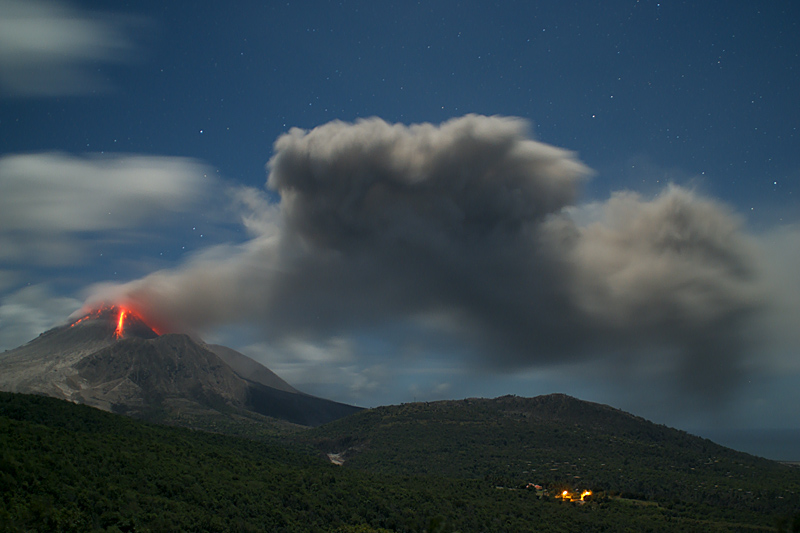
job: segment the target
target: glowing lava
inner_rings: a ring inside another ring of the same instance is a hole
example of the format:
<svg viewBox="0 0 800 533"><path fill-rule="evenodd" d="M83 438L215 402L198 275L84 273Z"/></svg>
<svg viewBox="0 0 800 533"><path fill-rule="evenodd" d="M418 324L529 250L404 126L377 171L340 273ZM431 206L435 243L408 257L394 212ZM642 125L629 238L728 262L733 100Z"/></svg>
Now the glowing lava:
<svg viewBox="0 0 800 533"><path fill-rule="evenodd" d="M87 314L71 323L69 327L74 327L80 324L88 324L95 321L102 321L113 328L113 338L120 339L127 335L145 338L153 338L160 335L159 331L147 324L136 312L124 307L113 305L114 306L101 307L91 311Z"/></svg>
<svg viewBox="0 0 800 533"><path fill-rule="evenodd" d="M120 309L119 314L117 326L115 332L115 337L120 338L124 335L124 322L127 311L124 309Z"/></svg>
<svg viewBox="0 0 800 533"><path fill-rule="evenodd" d="M70 327L73 327L84 321L99 318L102 311L102 309L100 309L92 312L88 314L77 320L71 324L70 323Z"/></svg>

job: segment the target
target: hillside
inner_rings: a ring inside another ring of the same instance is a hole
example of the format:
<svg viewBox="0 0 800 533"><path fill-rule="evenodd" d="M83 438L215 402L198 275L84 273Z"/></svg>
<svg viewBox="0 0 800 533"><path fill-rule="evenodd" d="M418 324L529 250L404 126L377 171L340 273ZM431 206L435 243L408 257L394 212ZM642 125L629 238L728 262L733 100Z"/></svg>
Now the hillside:
<svg viewBox="0 0 800 533"><path fill-rule="evenodd" d="M495 480L447 478L432 464L428 475L376 474L332 465L304 448L294 449L221 435L155 425L55 399L0 392L0 531L257 531L367 533L384 531L495 531L499 532L636 531L770 531L775 523L789 524L796 506L766 514L744 509L723 509L711 504L676 501L666 505L620 499L605 499L580 505L560 502L517 487L497 487Z"/></svg>
<svg viewBox="0 0 800 533"><path fill-rule="evenodd" d="M494 479L498 484L517 486L529 483L572 489L584 489L646 501L671 502L676 500L769 513L800 506L800 470L726 448L707 440L645 420L605 405L582 401L565 395L556 394L531 398L508 396L495 399L473 399L387 406L365 411L297 436L350 468L385 474L432 474L471 479Z"/></svg>

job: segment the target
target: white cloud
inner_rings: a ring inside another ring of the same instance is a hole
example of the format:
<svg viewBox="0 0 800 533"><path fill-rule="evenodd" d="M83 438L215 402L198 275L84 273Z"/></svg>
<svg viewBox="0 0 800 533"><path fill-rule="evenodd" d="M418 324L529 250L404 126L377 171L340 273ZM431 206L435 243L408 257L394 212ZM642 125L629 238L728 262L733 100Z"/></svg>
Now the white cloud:
<svg viewBox="0 0 800 533"><path fill-rule="evenodd" d="M50 265L73 264L80 262L86 251L80 237L85 233L121 231L137 227L152 227L166 222L172 214L190 211L210 195L217 185L206 166L192 159L135 155L119 155L79 157L60 153L19 154L0 157L0 261L11 263L26 263Z"/></svg>
<svg viewBox="0 0 800 533"><path fill-rule="evenodd" d="M5 349L14 348L31 340L43 332L61 323L73 312L80 307L81 302L73 298L56 296L51 292L47 285L33 285L19 290L3 297L0 301L0 348Z"/></svg>
<svg viewBox="0 0 800 533"><path fill-rule="evenodd" d="M105 88L108 84L95 73L96 65L120 62L131 57L136 48L131 35L131 28L142 23L130 17L90 12L61 2L38 0L0 0L0 90L8 94L22 96L50 96L76 94Z"/></svg>

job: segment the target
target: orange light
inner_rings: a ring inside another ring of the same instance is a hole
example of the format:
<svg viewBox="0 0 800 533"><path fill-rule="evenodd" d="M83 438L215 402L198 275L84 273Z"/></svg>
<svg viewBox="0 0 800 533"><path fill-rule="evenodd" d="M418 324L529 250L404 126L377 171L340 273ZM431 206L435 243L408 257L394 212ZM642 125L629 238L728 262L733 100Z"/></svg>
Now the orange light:
<svg viewBox="0 0 800 533"><path fill-rule="evenodd" d="M146 323L136 312L116 305L101 307L94 310L70 324L71 328L85 321L89 321L103 317L108 317L109 320L113 320L114 313L117 313L116 322L114 333L115 338L122 338L125 334L125 325L126 319L129 323L134 320L134 326L143 325L151 329L157 336L162 335L160 331Z"/></svg>
<svg viewBox="0 0 800 533"><path fill-rule="evenodd" d="M580 498L582 502L586 496L589 496L593 493L592 492L588 490L584 490Z"/></svg>
<svg viewBox="0 0 800 533"><path fill-rule="evenodd" d="M126 311L124 309L120 309L117 327L115 331L115 337L119 338L123 336L124 332L124 320L126 315Z"/></svg>

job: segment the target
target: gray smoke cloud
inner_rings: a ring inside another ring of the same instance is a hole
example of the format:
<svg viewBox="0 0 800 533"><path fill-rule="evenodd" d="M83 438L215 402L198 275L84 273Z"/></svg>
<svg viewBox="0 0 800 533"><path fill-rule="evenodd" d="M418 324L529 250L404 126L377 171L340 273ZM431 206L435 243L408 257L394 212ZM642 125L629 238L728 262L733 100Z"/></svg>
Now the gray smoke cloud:
<svg viewBox="0 0 800 533"><path fill-rule="evenodd" d="M594 222L578 224L575 205L582 185L592 172L571 152L530 139L529 125L522 119L470 115L440 124L399 125L372 118L354 123L332 122L309 131L294 129L276 140L267 185L281 197L279 205L265 202L258 191L241 191L241 201L249 211L244 221L254 236L247 244L215 247L177 270L158 272L129 284L97 287L88 304L111 300L132 305L163 328L200 331L223 324L250 320L271 340L343 337L394 323L417 325L444 338L457 340L466 352L465 363L503 370L604 360L635 374L637 369L658 368L660 379L701 402L720 403L738 384L748 360L747 324L764 303L753 246L736 216L724 206L680 187L670 187L652 200L621 192L597 208Z"/></svg>
<svg viewBox="0 0 800 533"><path fill-rule="evenodd" d="M573 276L568 280L573 290L573 299L608 345L633 350L642 359L651 356L668 358L657 363L675 373L681 387L687 392L699 394L707 400L722 400L742 378L749 340L744 330L765 302L766 296L760 283L756 248L743 232L740 220L725 206L672 185L653 201L644 201L634 193L617 193L604 205L602 219L579 230L570 252Z"/></svg>

